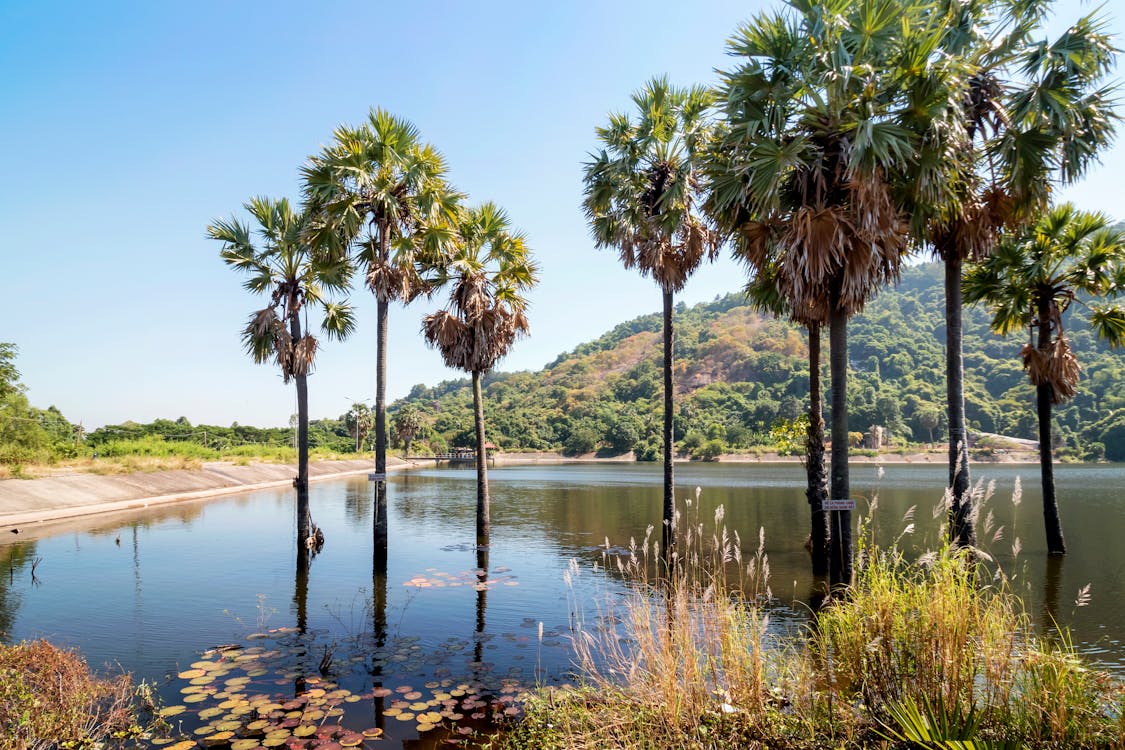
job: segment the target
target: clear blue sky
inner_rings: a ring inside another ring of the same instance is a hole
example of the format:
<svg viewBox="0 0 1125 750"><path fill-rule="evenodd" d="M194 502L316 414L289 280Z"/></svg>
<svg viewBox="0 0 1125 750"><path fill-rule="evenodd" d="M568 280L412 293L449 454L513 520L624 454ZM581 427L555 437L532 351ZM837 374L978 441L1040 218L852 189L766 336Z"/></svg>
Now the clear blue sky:
<svg viewBox="0 0 1125 750"><path fill-rule="evenodd" d="M722 42L764 2L438 2L418 3L166 2L102 3L0 0L0 143L4 152L0 199L0 339L20 346L18 365L35 406L57 405L70 419L92 425L184 415L194 422L286 425L295 398L272 367L254 365L240 348L239 333L249 312L262 305L218 259L218 244L204 237L212 219L233 214L253 194L299 198L297 168L329 138L334 125L359 122L374 105L408 118L446 155L454 182L475 201L495 200L525 232L542 266L542 283L532 296L532 337L518 344L501 369L534 369L623 320L660 309L656 285L620 268L615 253L594 250L580 208L582 162L594 145L593 130L651 75L667 73L674 83L712 82L715 68L727 65ZM353 400L374 399L374 306L368 294L357 294L360 327L350 342L324 344L309 391L313 417L339 416ZM418 331L424 307L391 307L389 397L403 396L411 386L459 376L422 344ZM1118 145L1084 184L1063 194L1085 206L1125 219L1121 189L1125 150ZM725 259L695 276L679 299L692 304L740 288L742 272ZM1068 2L1059 11L1065 19L1091 11L1089 2ZM1120 47L1125 33L1120 11L1109 5Z"/></svg>

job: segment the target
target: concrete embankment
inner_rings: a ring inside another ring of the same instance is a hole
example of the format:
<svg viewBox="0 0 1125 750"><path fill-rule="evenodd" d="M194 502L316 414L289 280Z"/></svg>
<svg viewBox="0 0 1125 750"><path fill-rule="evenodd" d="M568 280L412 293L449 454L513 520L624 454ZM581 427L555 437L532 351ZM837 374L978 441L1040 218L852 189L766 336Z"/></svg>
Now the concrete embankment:
<svg viewBox="0 0 1125 750"><path fill-rule="evenodd" d="M198 469L161 471L116 475L100 475L83 473L26 480L12 479L0 481L0 530L15 528L80 516L143 508L157 505L266 488L290 485L296 476L295 465L265 463L242 465L220 462L208 462ZM310 464L310 480L316 481L373 471L370 458L357 460L321 461ZM388 469L401 469L411 465L400 459L388 457Z"/></svg>

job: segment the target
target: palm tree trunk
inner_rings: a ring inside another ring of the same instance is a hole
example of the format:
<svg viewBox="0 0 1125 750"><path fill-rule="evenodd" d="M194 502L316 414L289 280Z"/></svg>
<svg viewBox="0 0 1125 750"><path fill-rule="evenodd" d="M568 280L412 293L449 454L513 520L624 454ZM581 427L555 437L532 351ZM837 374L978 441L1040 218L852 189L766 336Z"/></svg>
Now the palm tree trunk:
<svg viewBox="0 0 1125 750"><path fill-rule="evenodd" d="M962 258L957 248L944 248L945 285L947 405L949 430L949 486L951 497L949 516L949 540L957 546L970 546L975 544L975 532L972 521L972 499L970 491L970 473L965 411L964 388L962 304Z"/></svg>
<svg viewBox="0 0 1125 750"><path fill-rule="evenodd" d="M387 371L388 301L380 298L377 302L377 354L376 377L375 422L375 473L386 476L386 453L387 441L385 388ZM385 549L388 545L388 532L386 480L375 481L375 505L373 537L375 547ZM387 232L385 222L379 225L379 253L384 256L387 252Z"/></svg>
<svg viewBox="0 0 1125 750"><path fill-rule="evenodd" d="M1052 387L1048 382L1036 386L1038 420L1039 424L1039 446L1044 520L1048 555L1066 555L1066 550L1053 478L1052 449ZM1039 290L1038 315L1038 347L1041 352L1048 350L1051 342L1051 306L1052 291Z"/></svg>
<svg viewBox="0 0 1125 750"><path fill-rule="evenodd" d="M373 556L373 592L372 603L374 652L372 656L372 683L375 688L383 688L383 672L382 651L386 644L387 636L387 577L388 573L386 548L375 548ZM385 728L385 698L377 693L373 701L375 725L379 728Z"/></svg>
<svg viewBox="0 0 1125 750"><path fill-rule="evenodd" d="M829 532L827 515L823 509L823 501L827 494L824 467L824 422L823 418L820 373L821 356L820 351L820 323L811 323L807 326L809 337L809 368L810 384L808 417L809 421L806 443L807 500L810 506L811 522L810 540L813 576L826 577L829 571Z"/></svg>
<svg viewBox="0 0 1125 750"><path fill-rule="evenodd" d="M833 289L830 316L830 373L832 421L831 428L831 499L836 500L850 500L850 481L848 461L848 418L846 397L848 356L847 347L847 314L838 308L838 290ZM851 586L853 572L853 556L851 527L852 515L851 510L833 510L830 515L831 523L829 567L831 587L835 588Z"/></svg>
<svg viewBox="0 0 1125 750"><path fill-rule="evenodd" d="M673 379L673 342L674 338L673 307L673 292L666 288L663 292L663 372L664 400L663 433L664 484L663 491L662 525L663 531L662 537L663 551L670 554L676 544L674 522L674 464L673 460L674 444L673 424L674 402Z"/></svg>
<svg viewBox="0 0 1125 750"><path fill-rule="evenodd" d="M294 601L296 612L296 626L299 634L304 635L308 628L307 607L309 578L308 551L302 548L298 553L298 563L295 575ZM300 562L303 558L305 562Z"/></svg>
<svg viewBox="0 0 1125 750"><path fill-rule="evenodd" d="M309 505L308 478L309 474L308 459L308 401L307 378L306 374L295 374L294 378L297 392L298 412L298 432L297 439L298 461L298 473L295 484L297 498L296 507L298 570L302 564L302 558L306 558L306 541L311 533L311 513ZM294 346L301 340L302 334L296 305L294 300L290 307L294 312L290 317L290 334Z"/></svg>
<svg viewBox="0 0 1125 750"><path fill-rule="evenodd" d="M476 536L478 545L485 545L489 544L490 528L490 498L487 473L487 450L485 444L485 427L483 411L483 398L481 384L481 375L480 371L474 371L472 375L474 404L475 428L477 444L477 472L478 478L476 520Z"/></svg>

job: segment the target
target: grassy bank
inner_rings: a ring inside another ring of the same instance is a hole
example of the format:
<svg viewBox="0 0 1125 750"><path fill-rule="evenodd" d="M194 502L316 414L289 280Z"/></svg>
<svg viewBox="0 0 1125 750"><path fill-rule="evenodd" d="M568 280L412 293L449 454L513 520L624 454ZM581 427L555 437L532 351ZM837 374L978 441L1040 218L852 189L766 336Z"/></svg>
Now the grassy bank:
<svg viewBox="0 0 1125 750"><path fill-rule="evenodd" d="M723 528L721 507L712 532L695 522L682 525L680 568L668 583L652 576L657 552L647 539L615 563L630 584L630 593L579 627L575 640L580 679L577 686L543 691L528 700L525 720L510 733L496 739L493 748L615 748L1028 747L1125 747L1122 683L1083 664L1065 634L1036 634L1021 601L985 553L973 558L945 547L910 562L896 550L862 549L855 589L821 609L799 635L779 638L769 627L768 560L761 546L754 559L742 560L737 535Z"/></svg>
<svg viewBox="0 0 1125 750"><path fill-rule="evenodd" d="M253 462L291 463L297 462L297 451L290 445L250 444L210 447L193 442L166 440L159 436L154 435L139 438L111 441L83 450L73 457L61 458L46 452L41 455L28 455L18 462L0 463L0 478L32 478L70 472L101 474L113 474L180 469L195 469L210 461L226 461L244 465ZM361 458L364 454L350 452L344 453L326 448L314 448L309 450L311 460L329 460L345 458Z"/></svg>

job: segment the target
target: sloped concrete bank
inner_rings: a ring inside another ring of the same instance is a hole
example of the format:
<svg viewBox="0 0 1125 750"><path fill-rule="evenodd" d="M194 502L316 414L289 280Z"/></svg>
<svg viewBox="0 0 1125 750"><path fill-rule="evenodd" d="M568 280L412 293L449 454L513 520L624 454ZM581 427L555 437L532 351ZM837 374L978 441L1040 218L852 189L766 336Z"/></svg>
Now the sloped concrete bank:
<svg viewBox="0 0 1125 750"><path fill-rule="evenodd" d="M265 463L242 465L220 462L207 462L200 469L160 471L119 475L78 474L47 477L30 480L10 479L0 481L0 531L80 516L137 509L164 504L292 484L297 472L294 465ZM369 472L374 469L370 458L357 460L321 461L310 464L310 481L316 481ZM400 459L388 457L388 470L402 469L413 465Z"/></svg>

